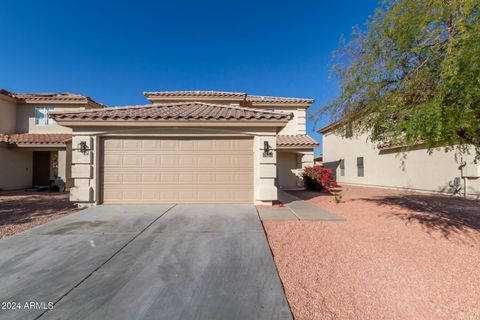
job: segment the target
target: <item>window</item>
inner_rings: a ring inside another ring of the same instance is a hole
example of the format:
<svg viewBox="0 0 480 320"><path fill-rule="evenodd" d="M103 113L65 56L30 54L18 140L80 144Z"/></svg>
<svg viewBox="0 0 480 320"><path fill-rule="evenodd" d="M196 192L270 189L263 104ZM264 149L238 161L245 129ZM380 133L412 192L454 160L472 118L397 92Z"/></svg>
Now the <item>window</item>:
<svg viewBox="0 0 480 320"><path fill-rule="evenodd" d="M35 124L38 125L51 125L55 123L54 120L48 117L49 112L53 111L53 108L47 107L39 107L35 108Z"/></svg>
<svg viewBox="0 0 480 320"><path fill-rule="evenodd" d="M357 157L357 174L359 177L363 177L364 175L364 158L362 157Z"/></svg>
<svg viewBox="0 0 480 320"><path fill-rule="evenodd" d="M341 159L339 164L340 170L340 174L341 176L345 176L345 163L344 159Z"/></svg>

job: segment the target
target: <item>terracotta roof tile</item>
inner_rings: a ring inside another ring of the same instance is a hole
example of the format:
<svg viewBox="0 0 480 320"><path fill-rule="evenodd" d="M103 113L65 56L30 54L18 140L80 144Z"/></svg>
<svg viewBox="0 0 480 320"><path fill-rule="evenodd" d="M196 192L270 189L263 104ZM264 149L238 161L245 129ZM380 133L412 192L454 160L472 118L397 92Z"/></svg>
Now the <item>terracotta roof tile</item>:
<svg viewBox="0 0 480 320"><path fill-rule="evenodd" d="M89 103L95 107L105 107L104 105L95 101L91 98L87 96L67 92L53 93L15 93L8 91L4 89L0 89L0 94L8 96L17 100L21 102L34 102L32 103L40 102L44 102L48 103L53 102L61 103L63 102L67 103L70 102Z"/></svg>
<svg viewBox="0 0 480 320"><path fill-rule="evenodd" d="M7 96L11 98L15 99L15 97L14 93L11 92L7 90L3 89L0 88L0 94L5 95L3 96Z"/></svg>
<svg viewBox="0 0 480 320"><path fill-rule="evenodd" d="M62 120L66 119L75 120L114 120L118 119L127 120L289 120L293 115L289 113L275 112L258 109L247 108L236 106L211 104L195 102L187 102L185 103L161 104L155 104L140 106L134 106L110 108L72 112L53 112L49 115L56 120Z"/></svg>
<svg viewBox="0 0 480 320"><path fill-rule="evenodd" d="M244 97L247 95L244 93L236 92L214 91L161 91L159 92L144 92L144 95L148 97Z"/></svg>
<svg viewBox="0 0 480 320"><path fill-rule="evenodd" d="M287 104L291 103L298 104L313 104L315 100L311 99L301 98L281 97L267 96L249 95L245 93L237 92L213 91L161 91L157 92L144 92L144 95L148 98L160 97L163 98L177 98L186 97L193 98L191 97L208 98L210 97L215 98L243 98L244 101L256 103L275 104Z"/></svg>
<svg viewBox="0 0 480 320"><path fill-rule="evenodd" d="M50 98L70 100L81 100L87 97L77 94L65 92L61 92L63 93L17 93L13 94L18 98L23 99L45 99Z"/></svg>
<svg viewBox="0 0 480 320"><path fill-rule="evenodd" d="M278 135L277 138L277 147L318 147L319 143L309 136L305 134L306 135Z"/></svg>
<svg viewBox="0 0 480 320"><path fill-rule="evenodd" d="M311 99L301 98L278 97L269 96L265 96L247 95L246 100L250 102L261 103L267 103L271 104L276 103L284 104L293 103L298 103L313 104L315 100Z"/></svg>
<svg viewBox="0 0 480 320"><path fill-rule="evenodd" d="M0 135L0 142L4 142L12 144L64 144L72 139L72 134L31 134L25 133L23 134Z"/></svg>

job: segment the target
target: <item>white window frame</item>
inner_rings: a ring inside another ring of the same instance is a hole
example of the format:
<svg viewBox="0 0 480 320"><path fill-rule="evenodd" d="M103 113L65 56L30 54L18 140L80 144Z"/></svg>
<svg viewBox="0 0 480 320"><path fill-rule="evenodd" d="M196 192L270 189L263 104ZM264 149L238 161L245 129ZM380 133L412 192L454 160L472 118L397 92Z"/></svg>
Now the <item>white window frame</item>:
<svg viewBox="0 0 480 320"><path fill-rule="evenodd" d="M364 157L357 157L357 176L360 177L364 177Z"/></svg>
<svg viewBox="0 0 480 320"><path fill-rule="evenodd" d="M54 125L55 121L52 119L48 117L49 113L55 110L54 109L53 107L35 107L35 125Z"/></svg>

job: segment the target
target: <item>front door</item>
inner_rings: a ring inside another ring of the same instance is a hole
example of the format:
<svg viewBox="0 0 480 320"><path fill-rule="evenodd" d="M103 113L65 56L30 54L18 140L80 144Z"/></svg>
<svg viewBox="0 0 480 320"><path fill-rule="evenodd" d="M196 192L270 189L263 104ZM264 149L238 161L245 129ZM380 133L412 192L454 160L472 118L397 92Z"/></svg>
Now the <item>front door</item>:
<svg viewBox="0 0 480 320"><path fill-rule="evenodd" d="M45 186L49 185L50 175L50 157L51 153L48 151L33 151L33 185L38 186Z"/></svg>

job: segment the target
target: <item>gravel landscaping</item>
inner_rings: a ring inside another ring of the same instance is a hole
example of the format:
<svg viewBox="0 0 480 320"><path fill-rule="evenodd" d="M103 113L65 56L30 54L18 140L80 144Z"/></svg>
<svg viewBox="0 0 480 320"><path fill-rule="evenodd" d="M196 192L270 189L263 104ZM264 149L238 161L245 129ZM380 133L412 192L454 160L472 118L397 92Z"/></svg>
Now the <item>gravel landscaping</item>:
<svg viewBox="0 0 480 320"><path fill-rule="evenodd" d="M0 192L0 239L23 231L48 222L79 210L69 200L69 193L34 192L16 191L14 192Z"/></svg>
<svg viewBox="0 0 480 320"><path fill-rule="evenodd" d="M355 187L344 187L342 203L336 204L332 196L310 192L294 192L295 195L344 217L347 221L264 221L265 230L295 319L480 319L480 202L449 197L375 188Z"/></svg>

